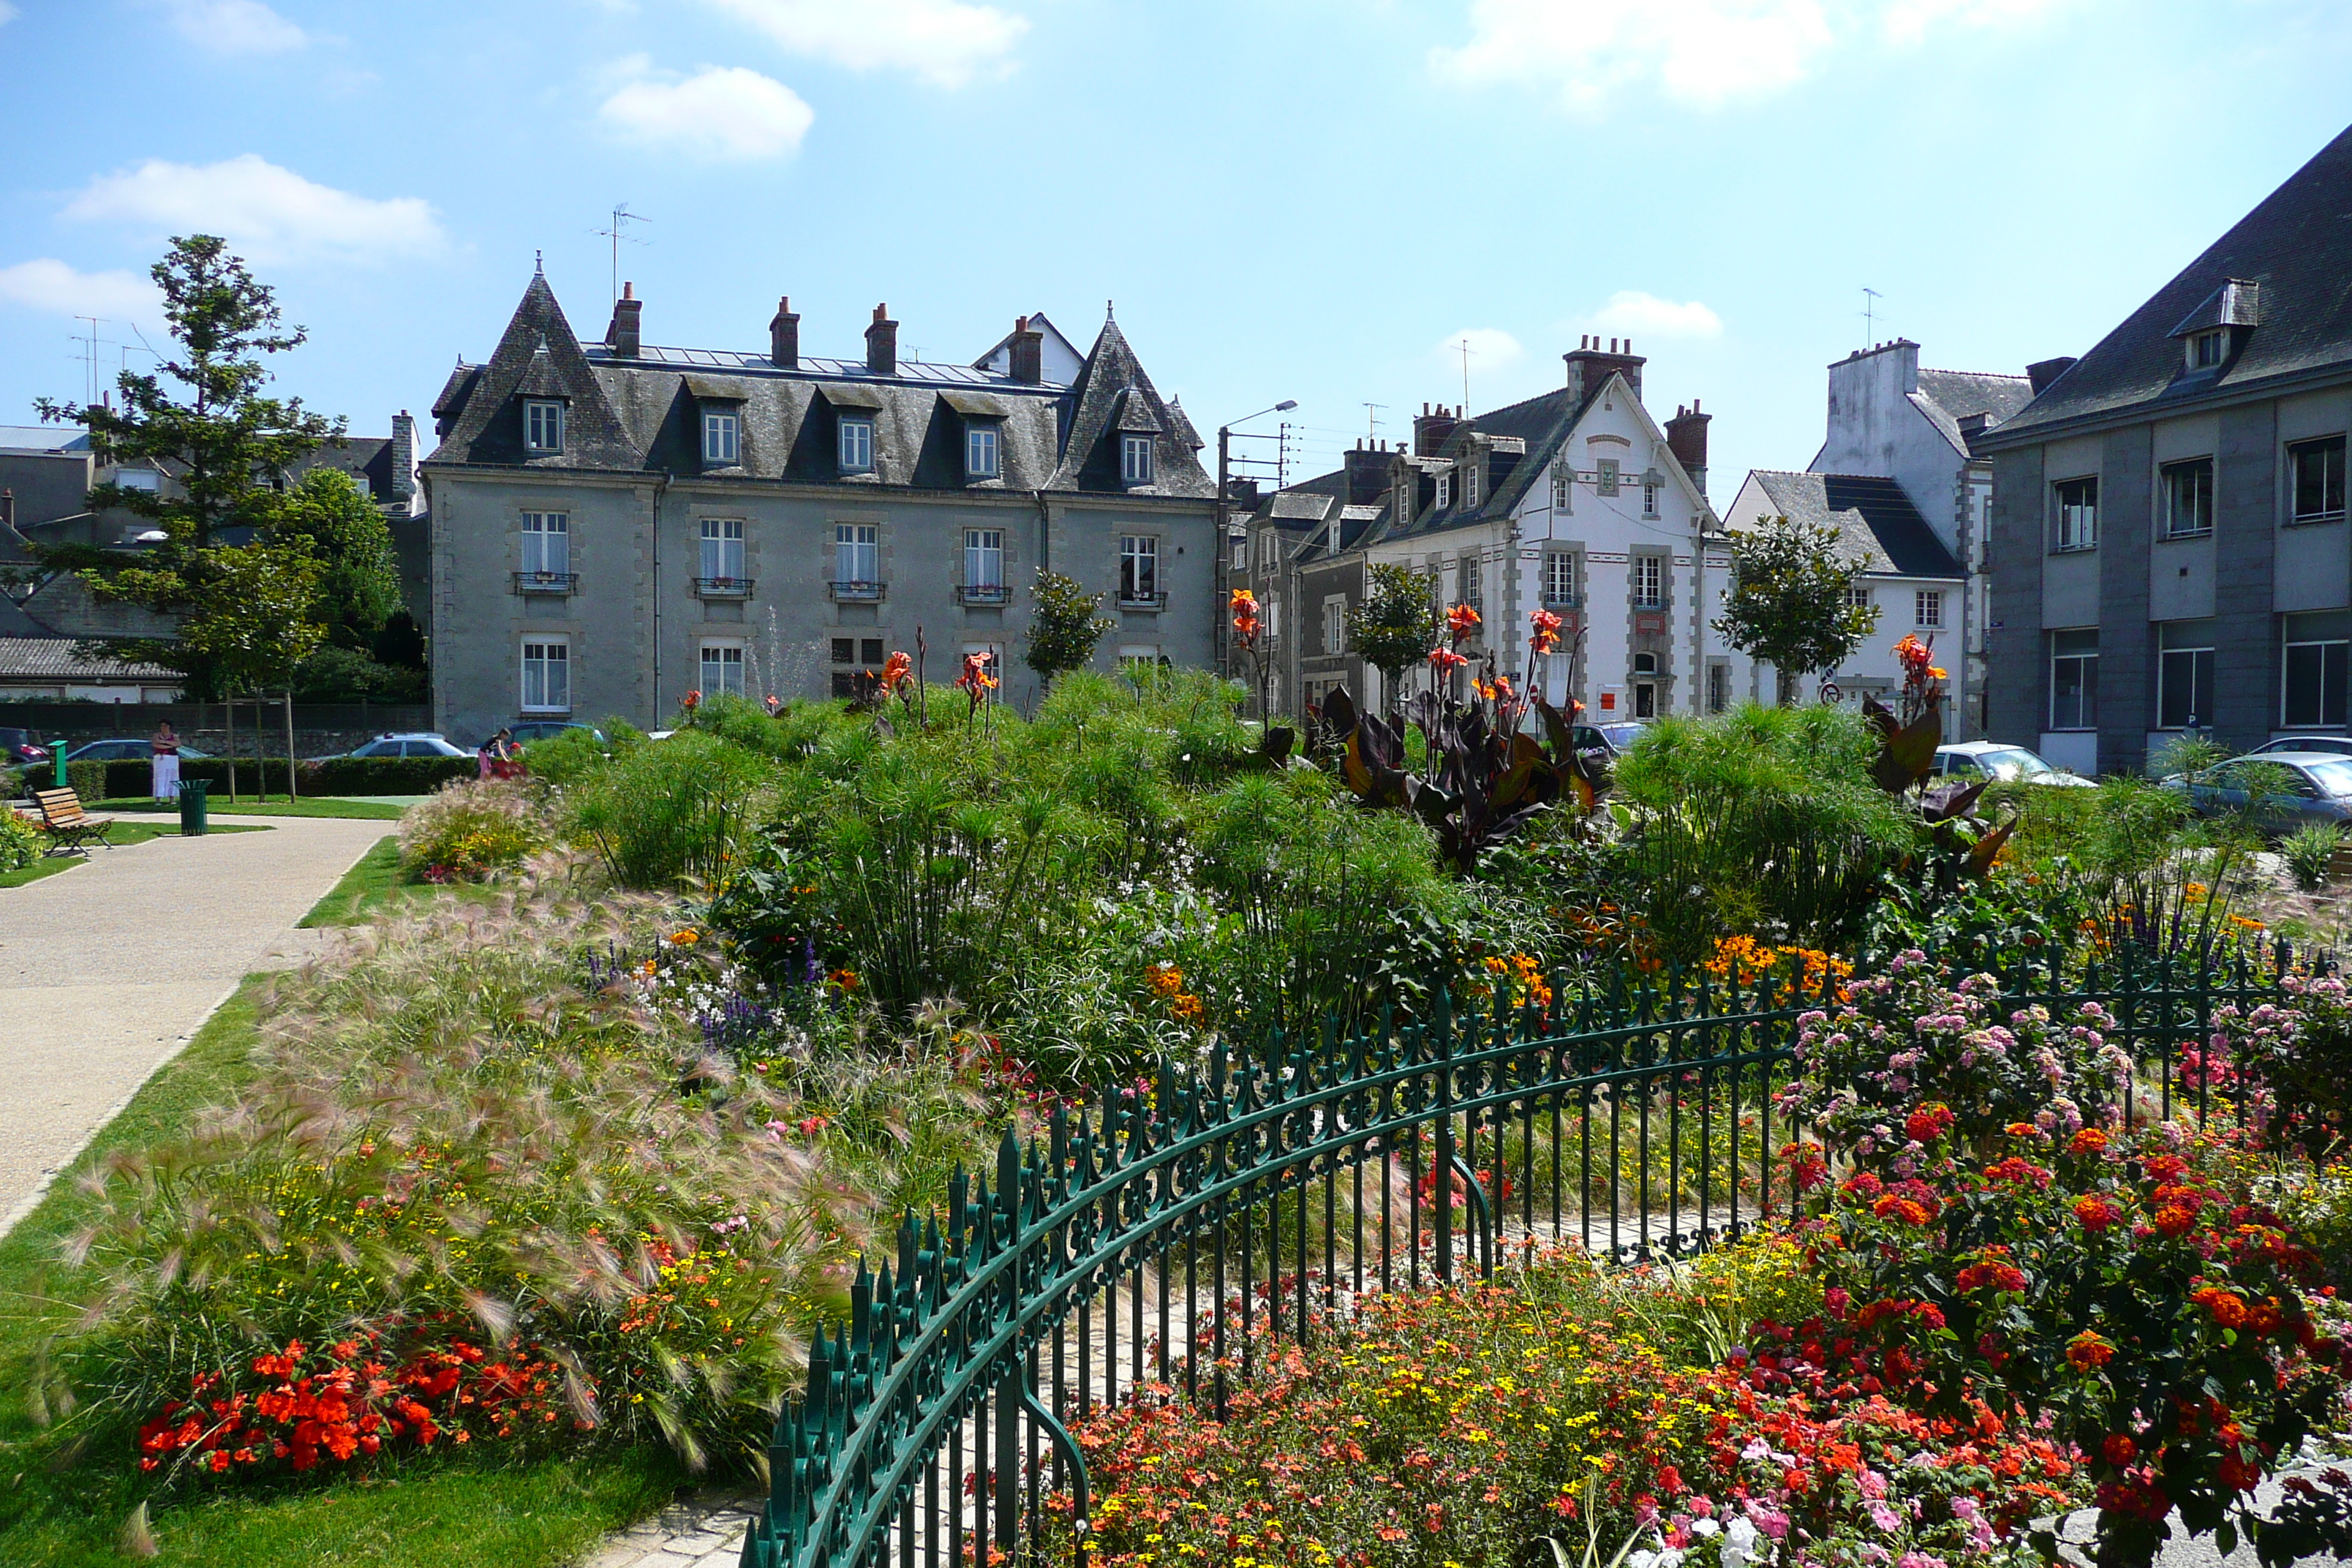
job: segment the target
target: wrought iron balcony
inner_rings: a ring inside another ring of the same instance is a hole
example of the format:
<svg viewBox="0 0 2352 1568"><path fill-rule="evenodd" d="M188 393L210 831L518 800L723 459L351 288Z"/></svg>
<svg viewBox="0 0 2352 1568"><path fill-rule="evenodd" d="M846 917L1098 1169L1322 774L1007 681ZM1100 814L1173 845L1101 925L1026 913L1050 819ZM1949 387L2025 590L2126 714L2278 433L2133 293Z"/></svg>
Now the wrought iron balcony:
<svg viewBox="0 0 2352 1568"><path fill-rule="evenodd" d="M1168 596L1165 592L1139 592L1122 588L1118 595L1118 606L1124 611L1156 613L1165 609Z"/></svg>
<svg viewBox="0 0 2352 1568"><path fill-rule="evenodd" d="M855 581L835 580L829 584L830 595L835 602L874 602L881 600L885 595L887 584L879 581Z"/></svg>
<svg viewBox="0 0 2352 1568"><path fill-rule="evenodd" d="M1543 608L1554 611L1580 611L1585 608L1585 597L1580 592L1562 595L1546 595L1543 601Z"/></svg>
<svg viewBox="0 0 2352 1568"><path fill-rule="evenodd" d="M565 572L549 572L518 571L512 574L513 590L516 594L533 595L571 595L577 591L578 574Z"/></svg>
<svg viewBox="0 0 2352 1568"><path fill-rule="evenodd" d="M697 577L694 581L694 595L702 599L739 600L750 597L755 581L747 577Z"/></svg>
<svg viewBox="0 0 2352 1568"><path fill-rule="evenodd" d="M959 584L956 589L957 602L961 605L982 606L1001 606L1009 603L1009 588L1003 584Z"/></svg>

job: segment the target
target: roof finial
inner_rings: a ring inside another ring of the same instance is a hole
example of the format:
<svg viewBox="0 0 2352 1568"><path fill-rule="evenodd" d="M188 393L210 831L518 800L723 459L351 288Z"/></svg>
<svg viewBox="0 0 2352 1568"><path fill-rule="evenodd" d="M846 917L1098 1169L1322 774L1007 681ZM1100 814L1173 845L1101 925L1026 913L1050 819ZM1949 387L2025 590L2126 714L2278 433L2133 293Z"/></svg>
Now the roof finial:
<svg viewBox="0 0 2352 1568"><path fill-rule="evenodd" d="M1107 300L1106 308L1107 321L1115 320L1115 300Z"/></svg>
<svg viewBox="0 0 2352 1568"><path fill-rule="evenodd" d="M543 276L543 250L535 249L535 275Z"/></svg>

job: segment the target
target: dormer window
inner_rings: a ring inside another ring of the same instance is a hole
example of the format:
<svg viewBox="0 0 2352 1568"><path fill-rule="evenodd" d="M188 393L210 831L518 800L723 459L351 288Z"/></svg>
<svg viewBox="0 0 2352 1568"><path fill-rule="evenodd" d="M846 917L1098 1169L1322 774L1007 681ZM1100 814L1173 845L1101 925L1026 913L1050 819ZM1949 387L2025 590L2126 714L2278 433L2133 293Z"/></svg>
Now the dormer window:
<svg viewBox="0 0 2352 1568"><path fill-rule="evenodd" d="M1479 503L1479 466L1474 462L1466 465L1462 468L1463 487L1463 504L1465 509L1476 507Z"/></svg>
<svg viewBox="0 0 2352 1568"><path fill-rule="evenodd" d="M839 465L844 473L865 473L873 471L873 421L868 416L845 415L840 418L838 426Z"/></svg>
<svg viewBox="0 0 2352 1568"><path fill-rule="evenodd" d="M2189 342L2189 358L2190 370L2209 369L2220 365L2225 356L2227 333L2221 329L2194 334Z"/></svg>
<svg viewBox="0 0 2352 1568"><path fill-rule="evenodd" d="M564 405L561 401L532 399L524 402L525 443L530 451L544 453L559 453L563 449L564 431Z"/></svg>
<svg viewBox="0 0 2352 1568"><path fill-rule="evenodd" d="M993 423L972 423L965 430L965 468L967 478L972 479L992 479L1001 477L1000 430Z"/></svg>
<svg viewBox="0 0 2352 1568"><path fill-rule="evenodd" d="M1149 484L1153 481L1153 438L1148 435L1127 434L1121 437L1121 475L1124 483L1137 485Z"/></svg>
<svg viewBox="0 0 2352 1568"><path fill-rule="evenodd" d="M709 466L732 466L740 462L740 416L735 410L706 408L702 416L702 461Z"/></svg>
<svg viewBox="0 0 2352 1568"><path fill-rule="evenodd" d="M1437 478L1434 504L1435 508L1441 510L1450 507L1452 483L1451 475L1442 474Z"/></svg>

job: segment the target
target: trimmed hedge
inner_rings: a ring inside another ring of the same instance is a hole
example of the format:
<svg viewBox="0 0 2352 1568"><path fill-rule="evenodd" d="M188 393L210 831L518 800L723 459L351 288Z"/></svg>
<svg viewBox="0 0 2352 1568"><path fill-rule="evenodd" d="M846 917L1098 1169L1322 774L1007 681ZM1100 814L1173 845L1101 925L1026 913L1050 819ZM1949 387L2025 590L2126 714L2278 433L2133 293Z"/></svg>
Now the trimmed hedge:
<svg viewBox="0 0 2352 1568"><path fill-rule="evenodd" d="M473 757L447 758L337 758L298 763L297 783L302 795L326 796L430 794L452 779L476 777L479 766ZM85 801L147 796L152 793L152 765L147 760L69 762L68 783ZM236 760L237 783L241 795L264 787L282 794L287 782L284 758L258 759L241 757ZM228 779L228 759L182 759L182 779L205 781L225 796ZM22 793L49 786L54 773L49 765L22 769Z"/></svg>

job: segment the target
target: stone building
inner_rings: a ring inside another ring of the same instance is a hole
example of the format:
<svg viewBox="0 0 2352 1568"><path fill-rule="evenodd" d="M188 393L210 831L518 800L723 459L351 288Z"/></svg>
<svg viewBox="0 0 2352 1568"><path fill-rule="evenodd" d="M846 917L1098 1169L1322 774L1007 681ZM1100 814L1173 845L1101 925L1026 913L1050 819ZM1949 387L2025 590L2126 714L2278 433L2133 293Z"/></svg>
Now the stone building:
<svg viewBox="0 0 2352 1568"><path fill-rule="evenodd" d="M543 276L535 276L488 362L458 366L433 409L441 444L420 468L431 500L436 725L465 742L521 716L659 721L688 690L823 698L897 650L923 654L929 679L950 680L968 652L995 659L1007 700L1034 701L1036 684L1021 658L1035 571L1048 567L1100 592L1117 627L1098 646L1097 665L1210 663L1214 617L1213 484L1196 457L1202 442L1177 403L1160 397L1112 319L1081 361L1058 332L1029 318L971 365L902 361L897 322L877 306L859 360L803 356L797 314L780 302L765 352L662 348L643 341L640 301L625 289L602 342L577 339Z"/></svg>
<svg viewBox="0 0 2352 1568"><path fill-rule="evenodd" d="M2193 728L2241 747L2285 733L2345 732L2352 721L2352 527L2346 515L2346 439L2352 431L2352 131L2321 152L2085 354L2032 366L2036 395L2023 410L1973 442L1992 470L1990 731L2004 740L2036 737L2049 760L2084 772L2133 769L2169 737Z"/></svg>

